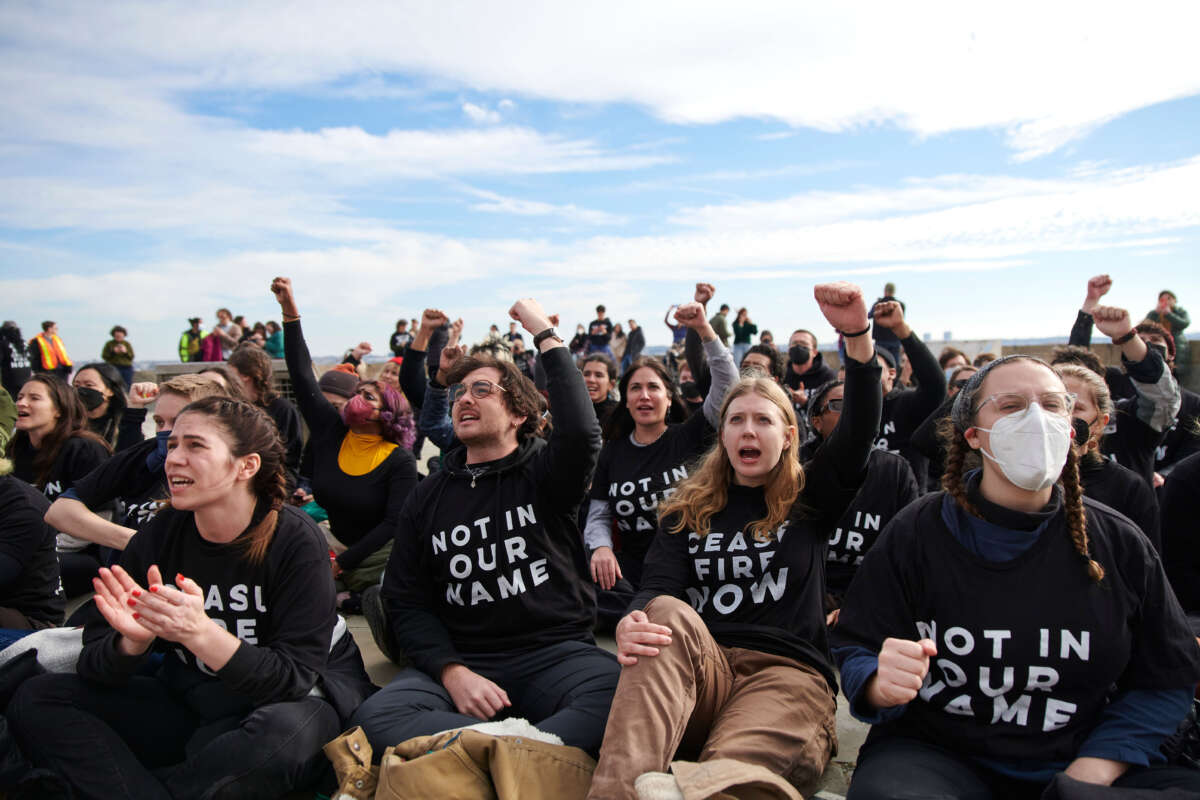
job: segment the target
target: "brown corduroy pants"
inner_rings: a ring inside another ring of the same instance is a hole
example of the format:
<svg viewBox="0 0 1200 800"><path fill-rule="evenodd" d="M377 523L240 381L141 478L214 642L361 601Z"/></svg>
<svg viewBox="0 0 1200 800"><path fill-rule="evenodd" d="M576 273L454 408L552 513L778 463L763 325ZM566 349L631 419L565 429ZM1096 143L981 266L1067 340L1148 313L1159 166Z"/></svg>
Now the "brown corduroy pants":
<svg viewBox="0 0 1200 800"><path fill-rule="evenodd" d="M650 620L672 629L672 643L653 657L640 657L637 664L623 668L610 713L599 760L588 797L600 800L637 800L633 781L644 772L664 772L678 756L704 762L721 760L725 770L734 762L728 783L720 788L729 797L739 797L736 763L764 768L791 785L764 795L761 782L744 797L797 797L789 788L812 789L836 749L836 700L828 684L815 668L794 660L756 651L718 646L698 614L687 604L673 597L659 596L644 608ZM687 800L714 795L711 774L703 787L687 785L694 770L675 770L676 780ZM747 770L748 785L760 771Z"/></svg>

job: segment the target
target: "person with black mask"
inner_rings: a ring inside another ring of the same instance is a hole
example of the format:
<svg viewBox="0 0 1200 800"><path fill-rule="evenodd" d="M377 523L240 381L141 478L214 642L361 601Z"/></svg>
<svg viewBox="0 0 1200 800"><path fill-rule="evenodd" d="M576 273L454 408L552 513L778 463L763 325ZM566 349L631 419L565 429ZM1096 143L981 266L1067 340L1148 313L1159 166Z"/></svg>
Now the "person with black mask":
<svg viewBox="0 0 1200 800"><path fill-rule="evenodd" d="M897 366L890 351L877 347L876 354L883 367L881 379L884 395L882 419L876 446L902 456L908 461L918 482L918 487L924 491L928 469L928 459L911 442L912 435L930 414L934 413L945 397L947 389L947 379L934 356L907 323L900 302L888 301L876 305L873 311L874 326L890 328L897 337L912 366L913 376L917 386L910 389L894 388Z"/></svg>
<svg viewBox="0 0 1200 800"><path fill-rule="evenodd" d="M122 450L141 440L140 431L134 432L122 424L127 405L126 388L122 377L112 365L101 362L95 362L85 365L76 371L72 382L87 412L89 429L101 437L115 450Z"/></svg>
<svg viewBox="0 0 1200 800"><path fill-rule="evenodd" d="M834 370L824 363L822 354L817 351L817 338L812 332L804 329L796 329L789 338L788 347L788 364L784 371L784 385L790 392L795 406L803 411L808 401L808 391L824 384L836 378Z"/></svg>
<svg viewBox="0 0 1200 800"><path fill-rule="evenodd" d="M1162 553L1158 504L1153 489L1135 473L1114 461L1101 455L1100 448L1104 431L1114 411L1108 387L1100 376L1085 367L1075 364L1059 364L1054 367L1068 391L1076 396L1073 413L1073 434L1072 447L1079 461L1080 477L1085 495L1125 515L1149 538L1158 552Z"/></svg>
<svg viewBox="0 0 1200 800"><path fill-rule="evenodd" d="M1093 324L1112 339L1112 343L1120 348L1123 371L1114 367L1106 367L1102 373L1114 399L1115 412L1106 429L1100 452L1137 473L1149 486L1155 486L1155 456L1167 430L1174 423L1182 405L1182 392L1166 363L1173 353L1167 346L1169 335L1154 323L1144 323L1134 326L1127 310L1098 305L1099 300L1111 287L1112 282L1108 275L1098 275L1089 280L1087 298L1071 331L1070 344L1082 348L1089 347ZM1074 361L1093 365L1065 350L1055 355L1054 364Z"/></svg>

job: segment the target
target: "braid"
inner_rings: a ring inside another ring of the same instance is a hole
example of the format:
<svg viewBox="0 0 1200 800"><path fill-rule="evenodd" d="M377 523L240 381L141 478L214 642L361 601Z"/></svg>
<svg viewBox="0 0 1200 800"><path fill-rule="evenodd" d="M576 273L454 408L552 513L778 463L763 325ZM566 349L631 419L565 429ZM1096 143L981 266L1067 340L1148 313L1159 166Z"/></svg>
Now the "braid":
<svg viewBox="0 0 1200 800"><path fill-rule="evenodd" d="M1068 455L1067 460L1060 478L1064 494L1064 507L1068 532L1077 552L1086 560L1088 573L1093 581L1100 582L1106 573L1099 563L1091 558L1086 528L1086 517L1082 500L1082 490L1079 477L1078 460L1072 448Z"/></svg>
<svg viewBox="0 0 1200 800"><path fill-rule="evenodd" d="M969 448L963 436L957 433L952 424L942 426L940 433L947 442L947 452L942 482L943 489L953 498L959 506L974 516L980 516L978 511L968 498L964 477L967 454Z"/></svg>

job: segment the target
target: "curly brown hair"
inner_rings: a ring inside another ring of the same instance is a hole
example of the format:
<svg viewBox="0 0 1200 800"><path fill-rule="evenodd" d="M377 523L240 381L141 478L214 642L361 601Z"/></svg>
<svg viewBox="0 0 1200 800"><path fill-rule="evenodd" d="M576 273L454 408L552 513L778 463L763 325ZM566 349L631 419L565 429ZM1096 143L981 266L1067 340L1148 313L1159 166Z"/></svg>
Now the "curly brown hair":
<svg viewBox="0 0 1200 800"><path fill-rule="evenodd" d="M264 409L279 395L274 387L273 374L270 356L259 346L251 343L242 343L232 352L227 361L228 366L250 379L258 395L256 404Z"/></svg>
<svg viewBox="0 0 1200 800"><path fill-rule="evenodd" d="M477 369L494 368L500 373L499 385L504 389L503 400L507 409L515 415L526 417L517 432L518 441L544 434L546 427L544 415L547 407L545 400L532 381L523 375L515 363L484 353L479 353L460 358L449 371L447 378L449 384L459 383L469 374Z"/></svg>

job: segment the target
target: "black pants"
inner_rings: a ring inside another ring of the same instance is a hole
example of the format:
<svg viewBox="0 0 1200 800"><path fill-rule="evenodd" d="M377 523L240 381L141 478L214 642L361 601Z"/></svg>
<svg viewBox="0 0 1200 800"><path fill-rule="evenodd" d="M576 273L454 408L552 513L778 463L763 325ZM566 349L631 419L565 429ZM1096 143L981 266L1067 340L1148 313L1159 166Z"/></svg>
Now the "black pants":
<svg viewBox="0 0 1200 800"><path fill-rule="evenodd" d="M98 570L105 565L100 546L93 544L77 551L63 551L58 553L62 586L67 597L74 598L94 591L92 579L98 576Z"/></svg>
<svg viewBox="0 0 1200 800"><path fill-rule="evenodd" d="M134 677L124 686L113 688L94 686L71 674L48 674L31 678L22 685L6 712L14 735L34 765L62 775L79 798L125 798L147 800L194 798L273 798L310 785L324 773L327 765L320 748L341 731L337 714L325 700L314 697L260 706L243 717L206 720L179 702L156 677Z"/></svg>
<svg viewBox="0 0 1200 800"><path fill-rule="evenodd" d="M513 706L497 716L523 717L542 730L559 736L567 745L576 746L592 754L598 753L620 670L614 655L591 644L569 640L518 655L496 654L462 656L466 666L499 685L507 694ZM361 705L350 721L350 726L362 725L377 758L389 747L414 737L479 723L479 719L458 713L449 692L425 673L410 667Z"/></svg>
<svg viewBox="0 0 1200 800"><path fill-rule="evenodd" d="M1047 784L1018 781L979 766L962 755L923 741L897 736L887 736L871 741L861 752L847 795L847 800L912 800L932 798L943 800L1039 800ZM1188 789L1200 792L1200 772L1183 768L1160 765L1149 767L1132 767L1112 786L1130 789Z"/></svg>

